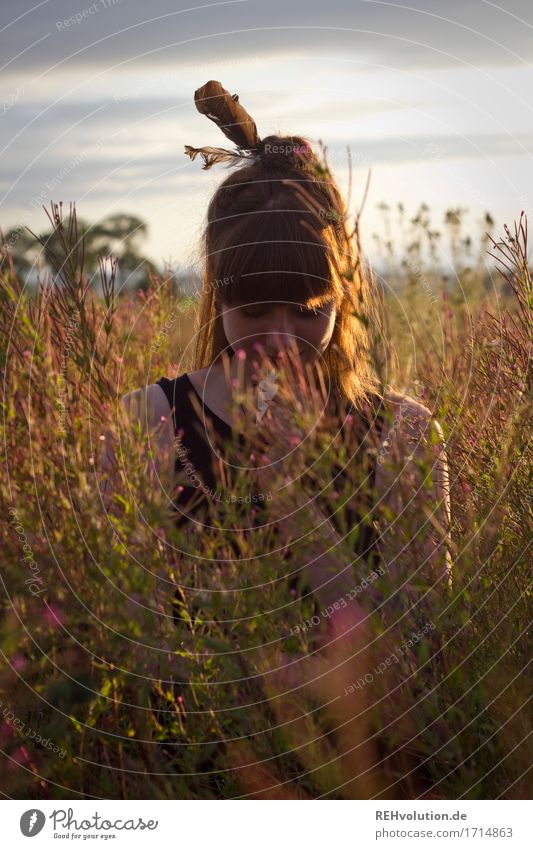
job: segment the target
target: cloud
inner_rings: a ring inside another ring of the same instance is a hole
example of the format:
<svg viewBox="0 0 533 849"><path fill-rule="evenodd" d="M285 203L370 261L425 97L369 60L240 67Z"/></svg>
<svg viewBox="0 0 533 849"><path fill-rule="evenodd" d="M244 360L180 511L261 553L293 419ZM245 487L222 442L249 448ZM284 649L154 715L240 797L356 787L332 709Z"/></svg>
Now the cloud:
<svg viewBox="0 0 533 849"><path fill-rule="evenodd" d="M387 192L415 196L410 174L420 169L435 195L451 181L443 163L459 159L467 170L482 165L483 186L492 193L490 178L502 170L493 160L515 157L521 186L531 172L530 112L533 106L530 62L533 52L533 8L528 0L508 0L504 8L484 0L404 0L404 4L382 0L298 0L294 2L243 0L193 5L170 0L44 0L3 0L3 25L0 36L3 63L2 154L0 161L0 201L4 195L2 227L17 222L33 201L76 200L80 214L95 219L117 209L136 210L168 232L159 212L174 202L174 216L182 232L192 220L199 222L210 194L226 173L224 169L202 172L198 161L191 163L183 153L183 145L227 144L218 129L194 110L193 90L209 79L220 79L255 116L260 134L294 132L327 142L333 169L345 177L347 144L360 175L371 166L376 179L387 181ZM38 202L32 209L32 221L47 223Z"/></svg>
<svg viewBox="0 0 533 849"><path fill-rule="evenodd" d="M281 52L296 55L314 50L318 56L327 50L347 51L365 61L376 61L399 67L443 66L463 62L475 64L517 64L532 59L533 12L529 0L509 0L505 9L484 0L455 0L444 5L441 0L414 0L409 4L376 0L336 0L332 3L310 0L304 3L288 3L284 0L239 0L191 5L168 0L154 0L149 4L135 0L50 0L36 5L32 0L3 0L4 29L0 34L0 49L9 71L23 74L46 70L55 65L112 68L127 62L137 67L176 64L199 64L216 58L222 61L253 54L268 56Z"/></svg>
<svg viewBox="0 0 533 849"><path fill-rule="evenodd" d="M29 207L34 199L46 205L52 200L68 202L74 199L82 204L97 201L104 207L111 203L121 202L125 209L134 208L142 199L159 198L162 202L174 198L189 198L197 191L210 191L222 178L225 170L202 172L197 163L191 163L179 150L162 154L145 151L132 158L131 150L113 151L105 147L91 146L77 150L70 155L56 153L38 162L19 179L13 198L17 200L17 207ZM349 138L329 146L329 159L335 174L344 179L348 163L346 147L351 147L353 169L366 172L371 168L376 175L386 167L420 162L435 165L437 169L450 160L485 159L489 162L497 157L518 155L520 144L533 150L533 135L516 138L493 135L468 139L454 136L419 136L395 138L374 138L355 141ZM13 168L0 167L0 191L9 193L13 185ZM16 221L7 222L4 216L3 227Z"/></svg>

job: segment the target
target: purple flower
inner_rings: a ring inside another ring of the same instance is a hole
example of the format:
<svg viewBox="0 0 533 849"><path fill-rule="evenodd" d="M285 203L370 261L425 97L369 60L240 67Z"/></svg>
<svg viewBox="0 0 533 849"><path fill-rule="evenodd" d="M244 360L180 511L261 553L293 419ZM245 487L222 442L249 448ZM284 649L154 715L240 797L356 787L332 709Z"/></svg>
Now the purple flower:
<svg viewBox="0 0 533 849"><path fill-rule="evenodd" d="M47 604L45 612L43 617L46 623L54 627L64 624L64 619L61 612L59 608L55 606Z"/></svg>
<svg viewBox="0 0 533 849"><path fill-rule="evenodd" d="M20 653L16 653L12 659L12 667L17 671L22 670L27 665L27 661L25 657Z"/></svg>

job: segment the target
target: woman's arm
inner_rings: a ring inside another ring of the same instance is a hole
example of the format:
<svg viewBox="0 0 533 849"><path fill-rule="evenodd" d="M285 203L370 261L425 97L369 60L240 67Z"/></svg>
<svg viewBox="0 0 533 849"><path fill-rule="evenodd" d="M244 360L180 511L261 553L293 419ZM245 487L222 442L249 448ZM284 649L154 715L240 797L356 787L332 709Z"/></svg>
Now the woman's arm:
<svg viewBox="0 0 533 849"><path fill-rule="evenodd" d="M159 385L153 384L127 394L121 399L124 412L127 416L127 421L132 425L133 435L138 435L141 441L141 460L146 466L149 480L169 492L173 482L174 472L174 451L173 444L174 434L171 410L167 398ZM116 445L116 439L113 433L107 430L99 465L99 484L103 503L106 510L111 507L113 494L118 487L118 457L120 442Z"/></svg>
<svg viewBox="0 0 533 849"><path fill-rule="evenodd" d="M383 426L381 442L377 450L376 491L378 505L380 532L379 546L386 567L391 571L400 569L406 580L416 581L421 578L432 584L443 582L452 587L452 563L449 549L451 520L448 465L442 429L428 409L413 399L392 392L385 400L389 414Z"/></svg>

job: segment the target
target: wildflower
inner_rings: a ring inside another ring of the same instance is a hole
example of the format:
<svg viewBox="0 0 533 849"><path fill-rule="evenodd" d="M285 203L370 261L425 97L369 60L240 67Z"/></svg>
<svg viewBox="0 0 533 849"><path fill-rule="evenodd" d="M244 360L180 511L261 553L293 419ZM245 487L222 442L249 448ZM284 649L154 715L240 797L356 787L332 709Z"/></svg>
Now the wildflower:
<svg viewBox="0 0 533 849"><path fill-rule="evenodd" d="M16 653L12 659L12 667L17 671L23 670L27 663L26 659L21 653Z"/></svg>
<svg viewBox="0 0 533 849"><path fill-rule="evenodd" d="M59 608L51 605L46 604L46 610L43 617L46 623L54 627L58 625L63 625L64 621L63 617Z"/></svg>
<svg viewBox="0 0 533 849"><path fill-rule="evenodd" d="M28 750L23 746L19 746L13 753L11 756L11 762L7 766L8 771L12 772L17 769L16 765L24 766L28 765L31 767L33 763L29 754Z"/></svg>

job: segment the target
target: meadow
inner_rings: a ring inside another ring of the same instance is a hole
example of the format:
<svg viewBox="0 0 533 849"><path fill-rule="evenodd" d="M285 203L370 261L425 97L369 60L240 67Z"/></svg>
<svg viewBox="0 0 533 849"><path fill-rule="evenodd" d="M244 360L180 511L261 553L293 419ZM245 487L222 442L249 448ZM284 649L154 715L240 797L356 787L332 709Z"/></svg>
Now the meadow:
<svg viewBox="0 0 533 849"><path fill-rule="evenodd" d="M359 622L342 611L330 620L333 633L351 632L316 654L309 597L287 601L269 530L236 539L247 570L234 557L224 528L240 526L242 503L225 499L218 527L176 529L161 493L147 471L142 434L126 422L119 400L128 391L189 369L197 303L169 277L152 273L147 288L117 292L114 261L101 259L101 295L88 285L74 207L68 215L53 204L54 250L48 258L53 274L32 293L17 276L8 251L2 250L0 304L3 428L0 652L0 732L2 756L0 792L10 798L376 798L467 799L528 798L531 763L530 655L532 488L532 279L528 261L527 218L522 212L509 227L486 219L474 238L464 232L460 210L450 210L439 233L426 206L411 221L402 209L383 209L384 221L397 214L404 223L402 244L375 238L382 260L374 281L383 288L383 339L376 340L376 362L384 381L424 401L442 425L449 457L452 515L453 587L417 585L419 602L397 614L386 653L375 651L380 628L370 616ZM98 478L102 442L115 439L119 457L112 509L104 509ZM298 686L279 660L283 656L304 658ZM386 597L402 590L388 573L372 581ZM442 272L442 244L451 248L453 273ZM325 455L318 471L327 480L332 459ZM183 590L172 608L169 599L178 585ZM238 479L231 483L232 493L247 485Z"/></svg>

